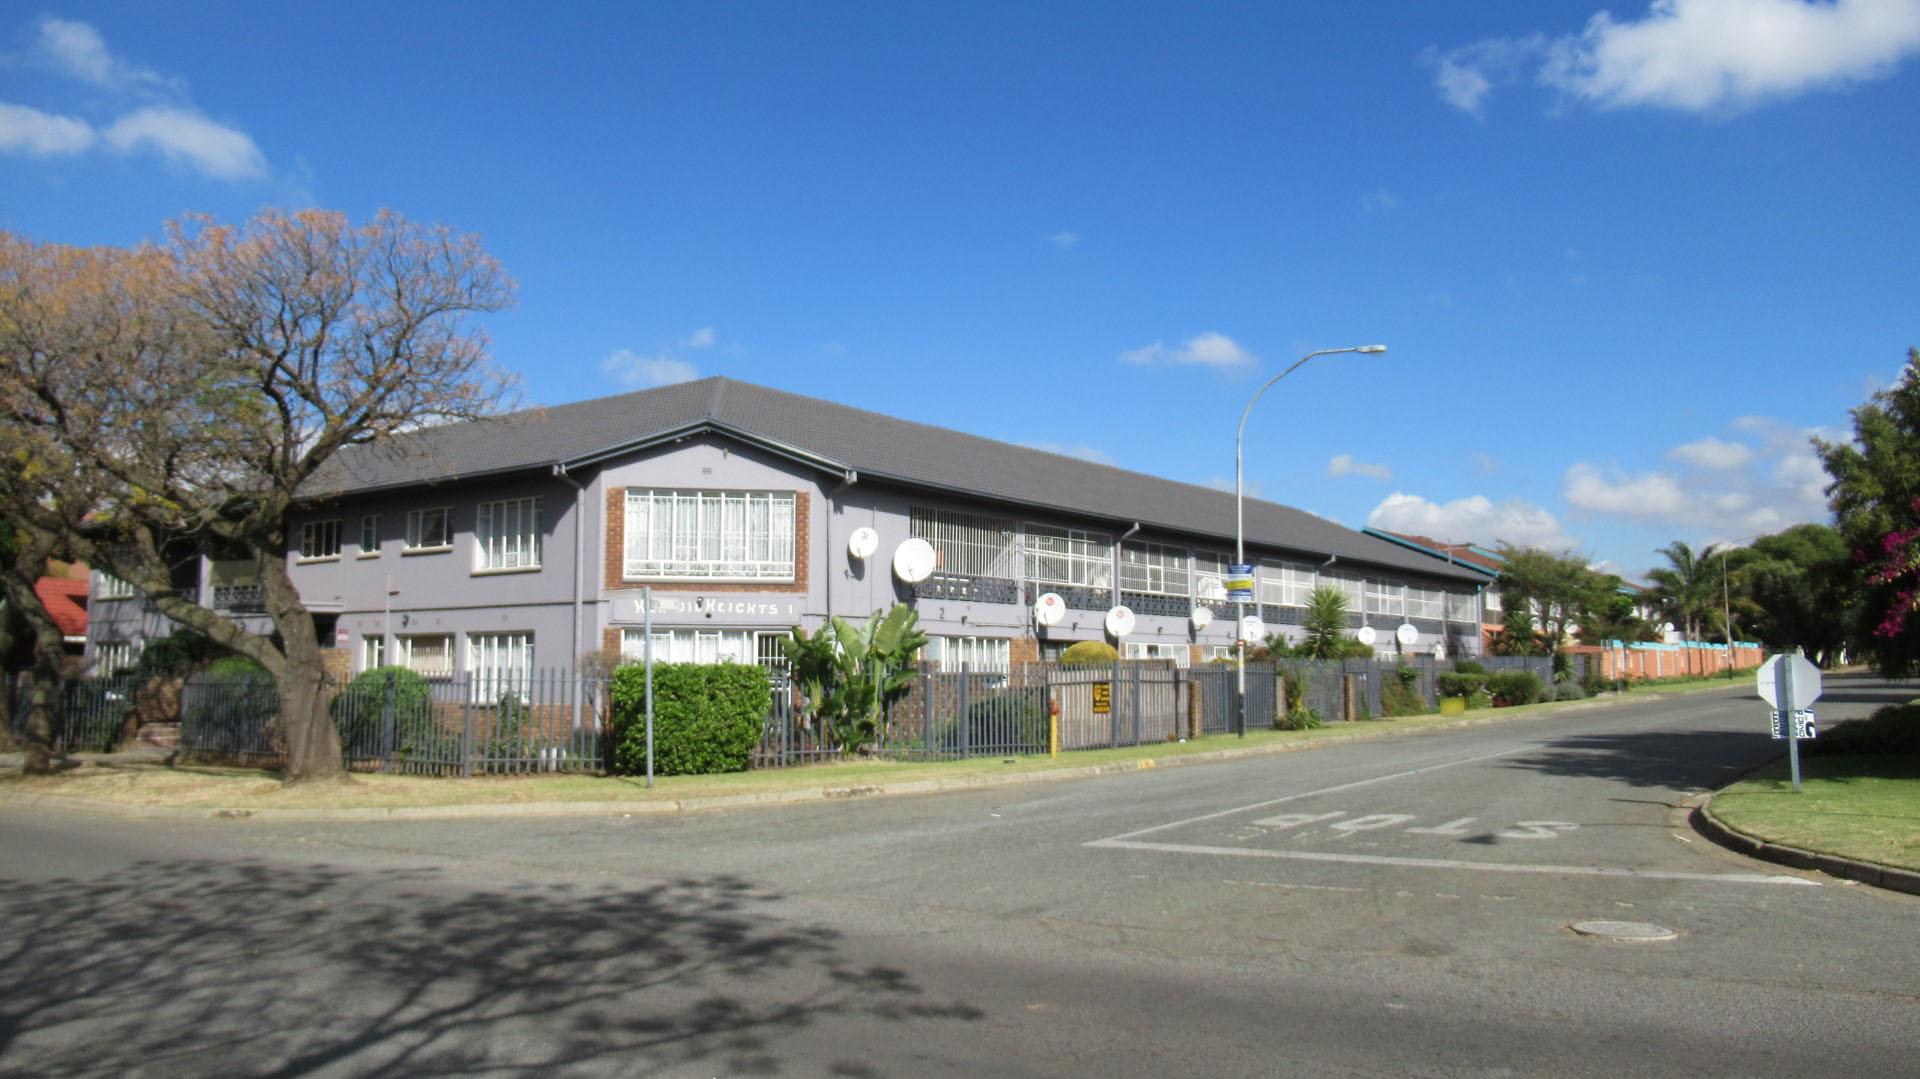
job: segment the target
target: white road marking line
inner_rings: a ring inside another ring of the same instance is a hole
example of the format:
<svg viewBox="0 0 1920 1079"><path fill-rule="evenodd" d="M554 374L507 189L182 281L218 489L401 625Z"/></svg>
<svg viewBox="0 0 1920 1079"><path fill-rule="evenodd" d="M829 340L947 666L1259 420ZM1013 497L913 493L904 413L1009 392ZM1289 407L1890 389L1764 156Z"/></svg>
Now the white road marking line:
<svg viewBox="0 0 1920 1079"><path fill-rule="evenodd" d="M1085 846L1192 854L1204 854L1237 857L1270 858L1306 861L1546 875L1566 875L1721 883L1819 886L1818 882L1786 875L1729 873L1698 873L1589 866L1539 865L1297 851L1275 850L1132 841L1118 837L1090 842Z"/></svg>
<svg viewBox="0 0 1920 1079"><path fill-rule="evenodd" d="M1111 845L1117 841L1130 839L1186 825L1261 809L1305 798L1348 790L1418 775L1437 770L1494 759L1537 748L1531 745L1522 745L1498 752L1461 759L1300 793L1141 829L1105 839L1088 842L1088 846Z"/></svg>

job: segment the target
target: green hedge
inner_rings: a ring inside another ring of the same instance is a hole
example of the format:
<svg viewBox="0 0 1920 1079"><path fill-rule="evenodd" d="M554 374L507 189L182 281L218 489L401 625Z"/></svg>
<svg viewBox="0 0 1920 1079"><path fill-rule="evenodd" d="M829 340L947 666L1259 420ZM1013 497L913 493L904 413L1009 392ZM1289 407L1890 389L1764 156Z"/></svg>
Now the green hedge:
<svg viewBox="0 0 1920 1079"><path fill-rule="evenodd" d="M1103 641L1092 640L1077 642L1067 647L1061 654L1059 662L1064 665L1111 665L1117 661L1118 654L1114 647Z"/></svg>
<svg viewBox="0 0 1920 1079"><path fill-rule="evenodd" d="M1471 698L1488 685L1489 675L1476 672L1439 673L1436 680L1439 693L1442 697L1462 697Z"/></svg>
<svg viewBox="0 0 1920 1079"><path fill-rule="evenodd" d="M1813 752L1827 755L1850 754L1877 754L1920 755L1920 698L1906 704L1885 706L1877 710L1868 718L1848 721L1820 731L1816 740L1804 746Z"/></svg>
<svg viewBox="0 0 1920 1079"><path fill-rule="evenodd" d="M432 690L425 677L405 667L387 666L370 669L355 677L330 706L344 749L352 756L380 755L384 748L384 709L389 678L392 682L395 755L404 757L419 753L447 736L438 729L432 717Z"/></svg>
<svg viewBox="0 0 1920 1079"><path fill-rule="evenodd" d="M655 772L662 776L747 771L771 706L771 688L766 672L757 666L742 664L654 664L653 671ZM611 770L620 774L643 774L646 764L645 667L631 664L615 671L611 684L612 724Z"/></svg>
<svg viewBox="0 0 1920 1079"><path fill-rule="evenodd" d="M1530 671L1522 670L1504 670L1488 676L1486 688L1498 704L1509 706L1523 705L1538 702L1547 686L1540 676Z"/></svg>

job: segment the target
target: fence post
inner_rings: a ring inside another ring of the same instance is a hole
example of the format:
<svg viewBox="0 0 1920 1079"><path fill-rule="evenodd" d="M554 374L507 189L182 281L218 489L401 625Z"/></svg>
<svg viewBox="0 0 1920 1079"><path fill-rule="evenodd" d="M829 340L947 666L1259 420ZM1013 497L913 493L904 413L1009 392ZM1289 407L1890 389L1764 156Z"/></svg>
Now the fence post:
<svg viewBox="0 0 1920 1079"><path fill-rule="evenodd" d="M1117 748L1119 744L1118 737L1118 712L1115 704L1115 700L1121 679L1120 673L1121 669L1120 663L1117 658L1112 667L1108 693L1109 710L1110 748Z"/></svg>
<svg viewBox="0 0 1920 1079"><path fill-rule="evenodd" d="M472 778L473 699L473 688L469 680L462 695L462 713L463 723L461 745L461 773L464 778Z"/></svg>
<svg viewBox="0 0 1920 1079"><path fill-rule="evenodd" d="M1131 707L1132 713L1133 745L1141 745L1141 665L1137 662L1132 666Z"/></svg>
<svg viewBox="0 0 1920 1079"><path fill-rule="evenodd" d="M395 739L394 693L395 689L395 673L390 670L385 674L382 713L381 771L390 772Z"/></svg>
<svg viewBox="0 0 1920 1079"><path fill-rule="evenodd" d="M970 718L968 714L970 679L970 664L962 662L960 669L957 698L958 702L956 721L957 737L961 757L969 756L971 751L970 741Z"/></svg>

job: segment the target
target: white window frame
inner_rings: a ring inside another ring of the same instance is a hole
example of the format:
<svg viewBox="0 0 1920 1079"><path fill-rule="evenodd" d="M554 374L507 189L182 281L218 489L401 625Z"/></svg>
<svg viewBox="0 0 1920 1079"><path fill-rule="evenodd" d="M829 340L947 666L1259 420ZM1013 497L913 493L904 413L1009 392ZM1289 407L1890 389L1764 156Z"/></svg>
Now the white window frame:
<svg viewBox="0 0 1920 1079"><path fill-rule="evenodd" d="M106 677L133 666L137 663L140 651L137 642L117 641L100 641L95 644L94 666L92 674L96 677Z"/></svg>
<svg viewBox="0 0 1920 1079"><path fill-rule="evenodd" d="M1365 611L1366 583L1360 578L1344 574L1334 573L1323 576L1320 581L1320 585L1333 587L1341 592L1346 600L1346 609L1348 614L1361 614Z"/></svg>
<svg viewBox="0 0 1920 1079"><path fill-rule="evenodd" d="M450 633L421 633L395 636L394 664L408 669L427 678L440 678L449 677L454 673L455 643L454 635ZM429 641L443 642L442 662L424 664L415 651L420 644Z"/></svg>
<svg viewBox="0 0 1920 1079"><path fill-rule="evenodd" d="M956 636L930 636L921 657L936 670L945 673L960 673L964 664L971 673L1009 674L1011 669L1011 639L1002 637Z"/></svg>
<svg viewBox="0 0 1920 1079"><path fill-rule="evenodd" d="M453 543L452 508L447 506L410 509L407 514L406 539L403 553L433 553L451 550ZM438 522L439 536L434 536L429 522ZM429 544L428 539L438 539Z"/></svg>
<svg viewBox="0 0 1920 1079"><path fill-rule="evenodd" d="M1024 526L1025 578L1037 584L1058 585L1074 588L1110 589L1112 577L1112 544L1110 535L1088 530L1030 523Z"/></svg>
<svg viewBox="0 0 1920 1079"><path fill-rule="evenodd" d="M372 670L386 665L386 637L381 634L362 635L360 653L361 671Z"/></svg>
<svg viewBox="0 0 1920 1079"><path fill-rule="evenodd" d="M1406 617L1435 621L1443 620L1445 611L1445 593L1438 589L1428 589L1409 585L1406 594Z"/></svg>
<svg viewBox="0 0 1920 1079"><path fill-rule="evenodd" d="M484 502L477 505L474 529L476 557L476 572L538 570L542 564L544 522L541 497L528 497Z"/></svg>
<svg viewBox="0 0 1920 1079"><path fill-rule="evenodd" d="M1473 623L1479 621L1475 593L1457 592L1444 592L1444 598L1446 617L1449 621Z"/></svg>
<svg viewBox="0 0 1920 1079"><path fill-rule="evenodd" d="M1195 550L1192 557L1193 595L1198 602L1209 603L1221 603L1227 600L1226 573L1229 563L1228 556L1215 552Z"/></svg>
<svg viewBox="0 0 1920 1079"><path fill-rule="evenodd" d="M1192 594L1191 548L1158 543L1130 541L1122 544L1120 573L1122 590L1138 593L1186 597Z"/></svg>
<svg viewBox="0 0 1920 1079"><path fill-rule="evenodd" d="M791 491L628 488L624 500L623 578L627 580L778 581L790 582L796 580L797 495Z"/></svg>
<svg viewBox="0 0 1920 1079"><path fill-rule="evenodd" d="M1365 582L1365 614L1387 617L1405 617L1405 585L1402 581L1380 578L1367 578Z"/></svg>
<svg viewBox="0 0 1920 1079"><path fill-rule="evenodd" d="M1489 614L1501 613L1503 609L1500 593L1493 589L1488 589L1481 592L1483 611Z"/></svg>
<svg viewBox="0 0 1920 1079"><path fill-rule="evenodd" d="M337 561L341 552L341 518L308 521L302 524L299 555L297 560L301 562Z"/></svg>
<svg viewBox="0 0 1920 1079"><path fill-rule="evenodd" d="M133 598L136 594L134 586L129 582L103 570L96 570L95 598L104 600Z"/></svg>
<svg viewBox="0 0 1920 1079"><path fill-rule="evenodd" d="M1258 568L1260 576L1260 600L1263 605L1304 608L1308 605L1316 580L1314 567L1305 564L1286 562L1262 563Z"/></svg>
<svg viewBox="0 0 1920 1079"><path fill-rule="evenodd" d="M1004 579L1015 578L1015 541L1019 531L1013 521L989 516L942 509L912 506L909 511L910 537L926 540L936 553L935 572L955 576Z"/></svg>
<svg viewBox="0 0 1920 1079"><path fill-rule="evenodd" d="M470 680L470 696L475 703L492 704L511 693L524 701L530 692L533 674L535 640L533 631L511 630L468 633L466 670Z"/></svg>
<svg viewBox="0 0 1920 1079"><path fill-rule="evenodd" d="M380 528L381 514L362 515L360 523L360 545L359 558L377 558L381 552L380 545Z"/></svg>
<svg viewBox="0 0 1920 1079"><path fill-rule="evenodd" d="M655 627L653 633L654 663L684 663L707 664L724 663L761 664L760 638L775 635L759 631L739 629L669 628ZM622 630L621 651L623 662L643 662L645 657L645 633L641 627L627 627Z"/></svg>
<svg viewBox="0 0 1920 1079"><path fill-rule="evenodd" d="M1146 642L1126 641L1124 645L1123 657L1130 660L1148 660L1171 659L1178 669L1189 669L1191 661L1191 651L1186 643Z"/></svg>

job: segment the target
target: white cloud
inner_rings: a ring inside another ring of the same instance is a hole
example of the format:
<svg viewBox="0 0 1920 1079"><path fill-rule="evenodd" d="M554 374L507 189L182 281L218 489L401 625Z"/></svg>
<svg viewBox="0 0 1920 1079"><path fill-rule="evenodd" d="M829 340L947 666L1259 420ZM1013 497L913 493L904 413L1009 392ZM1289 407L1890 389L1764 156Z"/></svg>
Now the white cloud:
<svg viewBox="0 0 1920 1079"><path fill-rule="evenodd" d="M700 376L692 363L665 355L641 356L627 349L620 349L608 356L600 365L602 372L611 376L623 385L645 387L654 387L695 380Z"/></svg>
<svg viewBox="0 0 1920 1079"><path fill-rule="evenodd" d="M1342 477L1350 475L1357 475L1381 481L1390 481L1392 477L1391 469L1385 465L1359 461L1349 454L1338 454L1331 458L1327 467L1327 475L1334 477Z"/></svg>
<svg viewBox="0 0 1920 1079"><path fill-rule="evenodd" d="M1062 230L1047 237L1050 242L1064 249L1075 247L1081 240L1081 236L1077 233L1070 230Z"/></svg>
<svg viewBox="0 0 1920 1079"><path fill-rule="evenodd" d="M84 152L93 145L95 138L92 128L85 121L52 114L26 106L0 103L0 152L18 152L41 157Z"/></svg>
<svg viewBox="0 0 1920 1079"><path fill-rule="evenodd" d="M1501 543L1561 550L1577 547L1577 539L1567 534L1548 509L1516 498L1497 503L1480 494L1438 504L1418 496L1395 491L1372 510L1367 519L1368 526L1394 531L1420 534L1447 541L1470 542L1489 547Z"/></svg>
<svg viewBox="0 0 1920 1079"><path fill-rule="evenodd" d="M1808 92L1884 77L1902 60L1920 50L1920 0L1653 0L1643 17L1622 21L1603 10L1592 16L1582 31L1550 40L1540 37L1490 39L1443 53L1431 49L1424 57L1435 70L1437 88L1448 103L1478 117L1492 88L1510 81L1515 67L1537 65L1537 81L1599 108L1646 106L1698 113L1734 111Z"/></svg>
<svg viewBox="0 0 1920 1079"><path fill-rule="evenodd" d="M682 341L683 347L694 349L702 349L710 347L714 344L717 338L715 327L708 326L696 330Z"/></svg>
<svg viewBox="0 0 1920 1079"><path fill-rule="evenodd" d="M1568 469L1563 480L1562 496L1571 504L1583 510L1610 516L1675 519L1684 519L1694 515L1695 503L1672 475L1656 472L1630 476L1616 471L1608 475L1590 464L1578 463Z"/></svg>
<svg viewBox="0 0 1920 1079"><path fill-rule="evenodd" d="M1751 447L1742 443L1725 441L1711 436L1678 446L1668 451L1667 458L1705 469L1724 470L1738 468L1753 459L1754 453Z"/></svg>
<svg viewBox="0 0 1920 1079"><path fill-rule="evenodd" d="M1363 210L1370 212L1385 212L1397 209L1401 204L1400 198L1383 187L1361 195L1360 204Z"/></svg>
<svg viewBox="0 0 1920 1079"><path fill-rule="evenodd" d="M1097 448L1083 444L1065 444L1049 441L1029 441L1020 444L1029 448L1099 464L1108 465L1116 464L1115 460L1107 453Z"/></svg>
<svg viewBox="0 0 1920 1079"><path fill-rule="evenodd" d="M1492 476L1500 472L1500 464L1497 458L1490 454L1483 451L1475 451L1470 455L1477 471L1482 475Z"/></svg>
<svg viewBox="0 0 1920 1079"><path fill-rule="evenodd" d="M263 176L267 170L264 156L250 137L237 129L212 121L194 110L164 106L149 106L125 115L102 132L102 141L119 152L130 152L147 147L158 151L170 161L184 162L213 177L223 179L249 179Z"/></svg>
<svg viewBox="0 0 1920 1079"><path fill-rule="evenodd" d="M1190 338L1180 348L1170 348L1158 341L1138 349L1123 351L1120 355L1121 361L1133 365L1167 364L1207 366L1222 369L1249 366L1256 362L1256 357L1224 334L1209 331Z"/></svg>
<svg viewBox="0 0 1920 1079"><path fill-rule="evenodd" d="M1235 489L1234 480L1230 477L1216 475L1208 477L1201 481L1203 486L1228 493L1233 493ZM1262 489L1260 484L1256 481L1246 481L1243 493L1246 497L1253 498L1260 497Z"/></svg>

